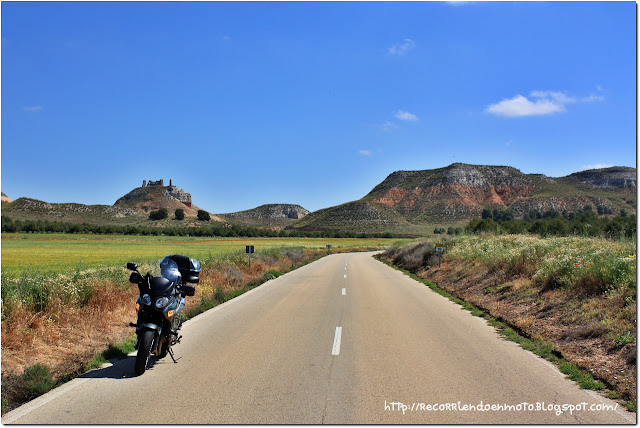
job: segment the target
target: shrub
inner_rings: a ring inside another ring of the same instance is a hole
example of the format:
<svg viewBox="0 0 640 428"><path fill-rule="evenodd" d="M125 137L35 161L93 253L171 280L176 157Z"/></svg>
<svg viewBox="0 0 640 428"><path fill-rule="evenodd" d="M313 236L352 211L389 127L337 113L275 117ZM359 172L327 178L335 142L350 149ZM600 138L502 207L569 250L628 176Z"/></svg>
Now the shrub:
<svg viewBox="0 0 640 428"><path fill-rule="evenodd" d="M295 264L297 264L303 261L305 257L302 249L291 249L293 250L288 250L284 252L284 256L288 258Z"/></svg>
<svg viewBox="0 0 640 428"><path fill-rule="evenodd" d="M150 212L149 217L150 220L159 220L164 219L168 217L168 212L166 208L160 208L159 210L153 211Z"/></svg>
<svg viewBox="0 0 640 428"><path fill-rule="evenodd" d="M225 302L226 298L224 291L220 288L218 286L215 291L213 297L214 300L220 303L221 303Z"/></svg>
<svg viewBox="0 0 640 428"><path fill-rule="evenodd" d="M184 210L182 209L176 209L175 212L175 219L178 220L183 220L185 217Z"/></svg>
<svg viewBox="0 0 640 428"><path fill-rule="evenodd" d="M26 387L26 393L31 397L36 397L43 394L51 389L55 384L50 371L49 367L41 364L35 364L25 369L22 378Z"/></svg>
<svg viewBox="0 0 640 428"><path fill-rule="evenodd" d="M404 269L414 273L425 267L430 257L435 254L435 247L430 243L426 242L422 242L417 244L405 246L396 251L392 259L394 264Z"/></svg>
<svg viewBox="0 0 640 428"><path fill-rule="evenodd" d="M210 221L210 214L207 212L203 210L198 210L197 216L198 220L205 221Z"/></svg>
<svg viewBox="0 0 640 428"><path fill-rule="evenodd" d="M278 277L282 274L278 271L273 269L266 272L265 273L262 278L265 282Z"/></svg>

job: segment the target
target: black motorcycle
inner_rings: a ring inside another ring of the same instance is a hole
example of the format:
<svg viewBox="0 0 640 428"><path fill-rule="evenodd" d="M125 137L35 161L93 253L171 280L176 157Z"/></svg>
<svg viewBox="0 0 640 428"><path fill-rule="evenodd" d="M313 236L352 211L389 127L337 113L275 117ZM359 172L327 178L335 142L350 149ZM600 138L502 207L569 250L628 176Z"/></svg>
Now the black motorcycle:
<svg viewBox="0 0 640 428"><path fill-rule="evenodd" d="M131 327L136 327L137 341L136 347L137 351L135 366L136 375L142 375L148 367L150 357L153 353L158 358L162 358L169 354L175 364L177 362L173 354L172 345L180 342L179 332L182 322L176 315L185 307L186 296L194 296L195 292L195 284L199 283L200 264L197 260L179 255L168 255L160 262L161 276L156 278L148 273L142 276L138 270L138 266L134 263L127 263L127 269L134 271L131 275L129 281L138 285L140 293L136 303L137 317L137 324L130 323Z"/></svg>

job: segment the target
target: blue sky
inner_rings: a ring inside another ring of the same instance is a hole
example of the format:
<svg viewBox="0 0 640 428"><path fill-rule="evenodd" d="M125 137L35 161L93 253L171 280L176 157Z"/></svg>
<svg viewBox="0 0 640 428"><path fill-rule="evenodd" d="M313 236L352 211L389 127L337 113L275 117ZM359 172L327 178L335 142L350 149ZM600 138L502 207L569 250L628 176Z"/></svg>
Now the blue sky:
<svg viewBox="0 0 640 428"><path fill-rule="evenodd" d="M267 203L297 203L312 211L361 198L393 171L440 168L454 162L512 166L524 172L561 176L593 166L616 165L636 167L636 6L634 2L406 2L301 3L1 2L1 190L13 199L25 196L47 201L110 204L147 179L165 179L192 193L195 204L213 213L234 212Z"/></svg>

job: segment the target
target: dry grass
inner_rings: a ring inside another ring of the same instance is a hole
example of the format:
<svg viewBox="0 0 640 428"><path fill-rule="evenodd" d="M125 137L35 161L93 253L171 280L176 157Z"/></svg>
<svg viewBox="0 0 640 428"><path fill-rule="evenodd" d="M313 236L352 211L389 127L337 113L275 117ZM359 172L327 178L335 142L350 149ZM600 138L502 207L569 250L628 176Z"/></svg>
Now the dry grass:
<svg viewBox="0 0 640 428"><path fill-rule="evenodd" d="M124 335L131 330L127 327L135 312L134 305L138 292L137 288L124 289L117 284L106 281L96 281L91 284L92 295L86 306L80 307L66 304L59 299L52 298L44 311L35 312L21 305L14 306L10 308L3 307L2 318L2 374L21 374L26 367L36 364L42 364L52 367L66 366L69 361L80 361L84 355L96 353L108 342ZM54 375L62 375L54 369Z"/></svg>
<svg viewBox="0 0 640 428"><path fill-rule="evenodd" d="M435 253L435 249L433 245L425 241L400 247L394 246L386 252L387 256L391 259L394 264L404 269L414 272L419 270L429 263L434 261L432 258Z"/></svg>

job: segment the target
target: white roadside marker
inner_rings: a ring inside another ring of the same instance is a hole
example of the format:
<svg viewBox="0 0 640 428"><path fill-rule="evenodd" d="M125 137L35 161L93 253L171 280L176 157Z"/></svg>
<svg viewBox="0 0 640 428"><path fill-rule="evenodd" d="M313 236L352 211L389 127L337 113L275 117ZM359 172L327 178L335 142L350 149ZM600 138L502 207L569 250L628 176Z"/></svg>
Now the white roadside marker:
<svg viewBox="0 0 640 428"><path fill-rule="evenodd" d="M346 295L346 288L342 288L342 294L343 296Z"/></svg>
<svg viewBox="0 0 640 428"><path fill-rule="evenodd" d="M347 277L346 273L344 276L345 280Z"/></svg>
<svg viewBox="0 0 640 428"><path fill-rule="evenodd" d="M332 355L339 355L340 351L341 335L342 327L336 327L334 341L332 351Z"/></svg>

